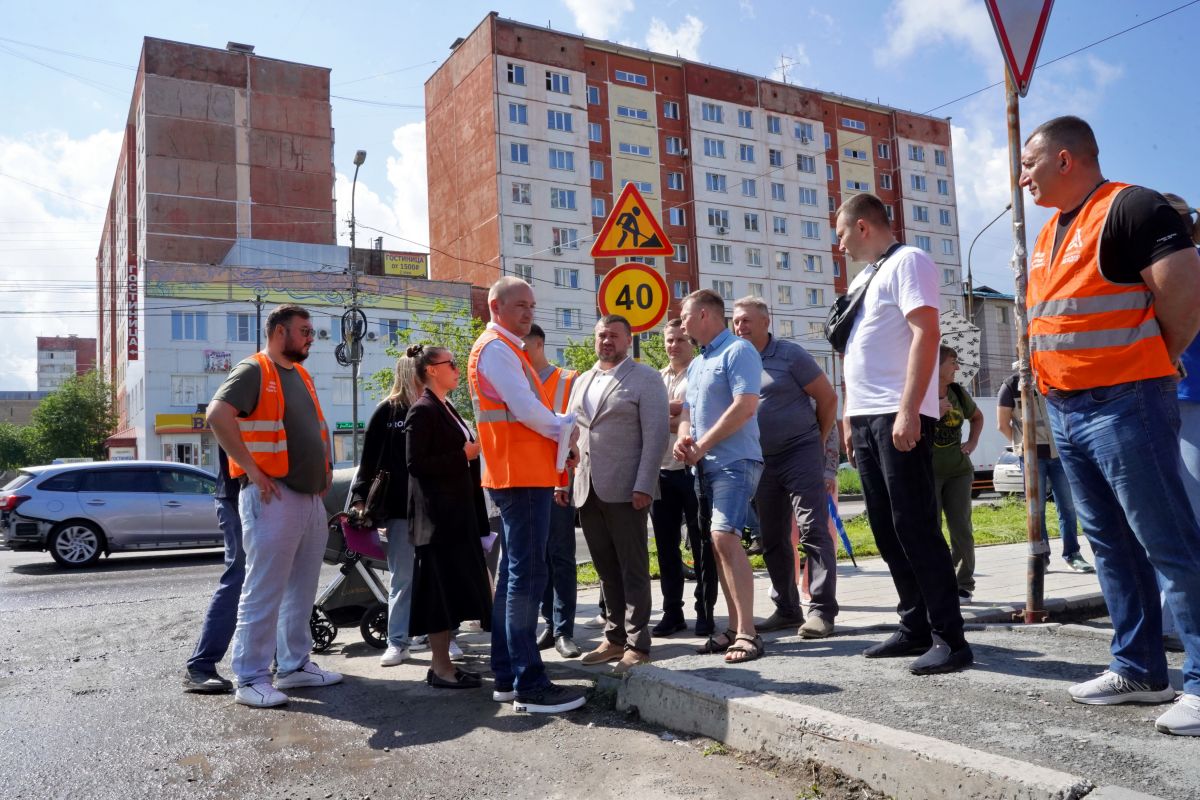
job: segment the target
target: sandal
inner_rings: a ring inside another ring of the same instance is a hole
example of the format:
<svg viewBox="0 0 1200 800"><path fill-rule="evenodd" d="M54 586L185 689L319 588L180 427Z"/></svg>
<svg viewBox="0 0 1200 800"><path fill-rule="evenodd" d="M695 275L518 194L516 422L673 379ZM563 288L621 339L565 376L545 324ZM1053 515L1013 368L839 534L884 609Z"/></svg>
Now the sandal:
<svg viewBox="0 0 1200 800"><path fill-rule="evenodd" d="M732 629L727 629L721 636L725 639L724 643L719 642L717 638L710 635L704 645L696 649L696 653L701 654L711 654L724 653L736 640L736 631Z"/></svg>
<svg viewBox="0 0 1200 800"><path fill-rule="evenodd" d="M739 664L749 662L761 658L765 652L765 646L760 635L751 636L739 634L726 651L725 661L729 664ZM742 658L731 659L730 655L735 653L742 654Z"/></svg>

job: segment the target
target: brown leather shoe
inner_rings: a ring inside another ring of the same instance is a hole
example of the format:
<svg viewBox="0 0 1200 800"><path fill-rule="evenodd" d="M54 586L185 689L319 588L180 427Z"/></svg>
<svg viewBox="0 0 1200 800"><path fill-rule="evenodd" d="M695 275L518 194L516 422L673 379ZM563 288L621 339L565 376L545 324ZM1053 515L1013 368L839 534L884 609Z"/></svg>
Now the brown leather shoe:
<svg viewBox="0 0 1200 800"><path fill-rule="evenodd" d="M649 663L651 661L650 656L632 649L627 649L617 664L613 667L613 673L619 675L623 675L637 665Z"/></svg>
<svg viewBox="0 0 1200 800"><path fill-rule="evenodd" d="M593 650L583 655L581 659L581 664L586 665L593 665L622 660L621 659L625 651L622 645L612 643L606 640Z"/></svg>

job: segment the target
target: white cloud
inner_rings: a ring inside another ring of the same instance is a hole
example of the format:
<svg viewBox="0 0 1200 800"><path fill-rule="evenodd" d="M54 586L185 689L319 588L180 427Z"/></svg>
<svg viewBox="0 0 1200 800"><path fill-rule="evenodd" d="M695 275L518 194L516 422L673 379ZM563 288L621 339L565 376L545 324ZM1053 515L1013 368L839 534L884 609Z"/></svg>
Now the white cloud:
<svg viewBox="0 0 1200 800"><path fill-rule="evenodd" d="M886 66L897 60L903 60L918 51L944 42L967 47L994 75L1001 66L1001 58L993 27L983 4L970 0L896 0L886 14L884 28L891 34L886 43L875 50L875 62L881 66Z"/></svg>
<svg viewBox="0 0 1200 800"><path fill-rule="evenodd" d="M701 39L706 28L705 24L698 18L690 14L685 16L684 20L675 30L671 30L665 22L657 18L652 18L646 36L646 47L653 51L692 60L700 60L699 50Z"/></svg>
<svg viewBox="0 0 1200 800"><path fill-rule="evenodd" d="M574 17L575 25L583 35L598 39L610 39L613 33L620 28L624 16L634 10L634 0L612 0L602 3L591 0L562 0Z"/></svg>
<svg viewBox="0 0 1200 800"><path fill-rule="evenodd" d="M756 19L756 11L754 6L752 0L739 0L739 8L741 19Z"/></svg>
<svg viewBox="0 0 1200 800"><path fill-rule="evenodd" d="M797 44L790 52L786 52L781 55L782 63L777 64L769 75L771 80L803 85L805 82L802 76L804 68L809 67L811 63L803 44Z"/></svg>
<svg viewBox="0 0 1200 800"><path fill-rule="evenodd" d="M355 194L355 216L358 226L357 245L369 247L369 241L381 234L384 238L384 249L394 250L427 251L429 240L425 122L403 125L393 132L392 143L394 150L386 159L387 188L382 195L360 178ZM340 172L336 179L339 242L349 244L347 221L350 211L351 177Z"/></svg>

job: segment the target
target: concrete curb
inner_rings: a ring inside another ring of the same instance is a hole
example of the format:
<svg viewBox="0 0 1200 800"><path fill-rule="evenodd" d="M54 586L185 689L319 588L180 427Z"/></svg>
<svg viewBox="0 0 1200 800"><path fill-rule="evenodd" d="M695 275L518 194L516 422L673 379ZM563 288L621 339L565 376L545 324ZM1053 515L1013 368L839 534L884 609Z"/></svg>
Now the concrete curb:
<svg viewBox="0 0 1200 800"><path fill-rule="evenodd" d="M1069 612L1091 611L1105 608L1106 604L1101 592L1098 591L1069 598L1049 598L1044 600L1044 608L1050 615L1050 622L1054 622L1054 615ZM963 609L964 622L969 624L1014 622L1014 615L1024 610L1025 603L1015 603L1011 605L1000 605L977 609L968 606Z"/></svg>

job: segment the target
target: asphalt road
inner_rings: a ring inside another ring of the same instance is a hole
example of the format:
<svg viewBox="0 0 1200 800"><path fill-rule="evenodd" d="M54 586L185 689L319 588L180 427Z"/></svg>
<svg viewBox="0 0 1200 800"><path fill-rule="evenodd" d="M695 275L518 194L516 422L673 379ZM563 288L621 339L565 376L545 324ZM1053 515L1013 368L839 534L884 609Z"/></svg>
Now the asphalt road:
<svg viewBox="0 0 1200 800"><path fill-rule="evenodd" d="M217 552L114 556L85 571L56 571L45 554L0 552L0 620L11 644L0 656L0 782L9 798L130 798L134 797L373 798L409 797L470 798L632 797L653 798L792 798L809 795L814 775L723 753L706 740L677 738L618 713L600 696L579 712L557 717L518 715L483 692L439 692L423 685L428 654L418 654L416 662L385 671L356 631L341 634L333 649L316 660L348 675L345 684L320 690L297 690L286 710L252 710L235 705L229 696L209 697L182 693L179 681L209 595L222 566ZM832 778L821 780L823 797L871 797ZM472 663L486 672L486 638L465 636ZM561 681L587 686L579 677L563 674Z"/></svg>

